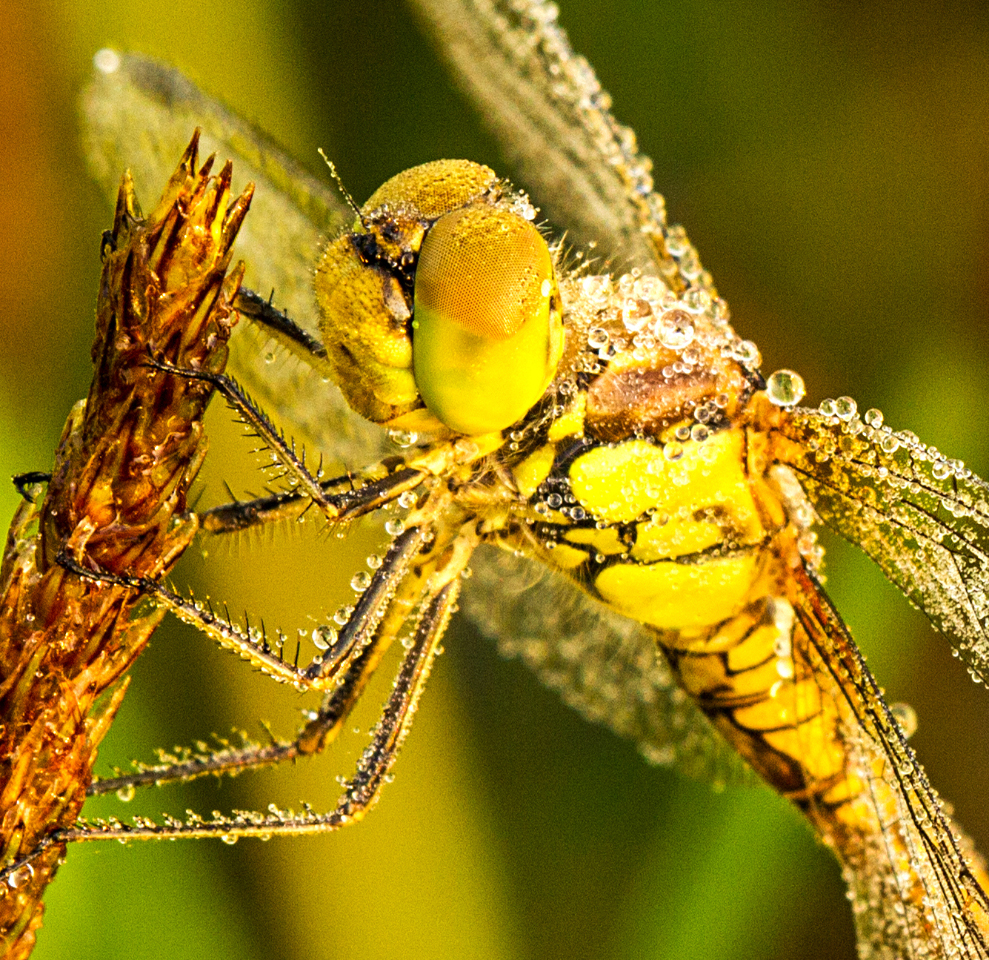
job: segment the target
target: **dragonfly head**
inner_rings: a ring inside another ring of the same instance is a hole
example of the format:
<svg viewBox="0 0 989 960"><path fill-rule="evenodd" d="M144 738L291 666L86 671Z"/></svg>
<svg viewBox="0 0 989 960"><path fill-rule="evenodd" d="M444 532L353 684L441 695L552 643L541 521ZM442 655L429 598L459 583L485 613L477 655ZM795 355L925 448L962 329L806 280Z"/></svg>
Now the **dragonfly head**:
<svg viewBox="0 0 989 960"><path fill-rule="evenodd" d="M486 167L466 161L439 161L410 169L386 182L363 207L353 230L329 245L318 269L316 283L324 340L339 383L351 406L370 420L391 425L451 430L473 436L503 430L521 418L541 396L553 378L563 350L562 307L551 254L544 239L531 221L531 209Z"/></svg>

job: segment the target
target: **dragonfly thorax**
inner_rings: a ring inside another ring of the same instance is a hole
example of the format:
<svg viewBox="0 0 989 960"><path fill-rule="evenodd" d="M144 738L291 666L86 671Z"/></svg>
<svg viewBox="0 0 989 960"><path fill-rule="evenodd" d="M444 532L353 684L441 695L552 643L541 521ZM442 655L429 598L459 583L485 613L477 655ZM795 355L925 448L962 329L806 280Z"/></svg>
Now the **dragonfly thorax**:
<svg viewBox="0 0 989 960"><path fill-rule="evenodd" d="M679 299L650 277L586 277L563 280L562 289L567 311L567 346L555 390L560 402L536 440L512 466L513 477L530 510L527 543L520 548L567 574L592 594L625 615L661 629L704 629L726 620L762 596L773 583L768 545L787 522L787 512L766 473L770 462L762 453L760 411L767 406L758 371L744 361L750 357L714 304L700 305Z"/></svg>

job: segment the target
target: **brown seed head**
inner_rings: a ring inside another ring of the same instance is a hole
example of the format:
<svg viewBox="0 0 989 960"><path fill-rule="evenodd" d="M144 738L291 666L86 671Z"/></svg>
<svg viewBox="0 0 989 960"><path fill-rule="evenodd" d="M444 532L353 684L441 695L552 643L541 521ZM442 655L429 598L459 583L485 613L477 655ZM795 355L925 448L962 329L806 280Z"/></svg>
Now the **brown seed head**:
<svg viewBox="0 0 989 960"><path fill-rule="evenodd" d="M62 551L86 568L139 577L159 577L168 571L197 531L196 516L187 512L186 495L207 451L202 421L212 389L206 384L159 370L148 363L152 356L178 368L222 371L227 355L226 343L236 318L232 305L244 270L241 264L226 277L233 242L251 201L252 187L235 200L230 195L230 164L211 178L212 157L198 167L196 133L152 215L142 220L129 174L122 179L112 231L105 235L93 357L94 377L87 399L75 405L63 431L48 492L41 507L23 502L8 533L0 578L0 868L17 862L58 831L72 825L82 805L98 746L118 708L126 685L120 678L144 647L162 612L135 609L141 597L126 587L97 583L66 572L55 560ZM65 847L54 843L0 888L0 939L5 957L27 957L42 919L41 895Z"/></svg>

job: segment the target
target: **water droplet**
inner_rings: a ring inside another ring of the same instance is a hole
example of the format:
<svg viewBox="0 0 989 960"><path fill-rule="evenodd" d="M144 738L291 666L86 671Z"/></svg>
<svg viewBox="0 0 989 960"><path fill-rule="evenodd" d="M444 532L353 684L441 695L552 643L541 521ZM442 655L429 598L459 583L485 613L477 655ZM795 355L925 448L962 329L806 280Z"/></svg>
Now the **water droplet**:
<svg viewBox="0 0 989 960"><path fill-rule="evenodd" d="M380 556L373 554L366 559L367 566L372 570L377 570L383 565L383 560Z"/></svg>
<svg viewBox="0 0 989 960"><path fill-rule="evenodd" d="M581 279L581 289L583 294L592 305L601 305L607 302L610 297L611 291L611 287L610 278L606 276L588 276Z"/></svg>
<svg viewBox="0 0 989 960"><path fill-rule="evenodd" d="M325 651L336 641L338 634L335 629L327 625L320 625L312 631L311 638L314 645L317 649Z"/></svg>
<svg viewBox="0 0 989 960"><path fill-rule="evenodd" d="M228 833L221 836L221 841L225 844L229 845L233 845L237 843L239 838L237 835Z"/></svg>
<svg viewBox="0 0 989 960"><path fill-rule="evenodd" d="M792 407L801 401L806 393L804 382L798 374L791 370L783 369L774 372L768 377L766 385L766 392L769 399L774 405L785 407Z"/></svg>
<svg viewBox="0 0 989 960"><path fill-rule="evenodd" d="M684 350L681 355L682 362L690 366L695 366L700 362L701 356L699 352L695 347L691 346Z"/></svg>
<svg viewBox="0 0 989 960"><path fill-rule="evenodd" d="M682 444L678 441L670 441L664 445L663 450L664 456L667 460L672 461L678 460L683 456L684 448Z"/></svg>
<svg viewBox="0 0 989 960"><path fill-rule="evenodd" d="M655 221L656 224L663 225L666 221L666 215L665 200L660 194L652 193L647 199L651 218Z"/></svg>
<svg viewBox="0 0 989 960"><path fill-rule="evenodd" d="M387 432L387 436L390 442L400 449L404 449L413 446L418 440L418 436L416 432L392 429Z"/></svg>
<svg viewBox="0 0 989 960"><path fill-rule="evenodd" d="M857 411L857 404L852 398L845 396L839 398L834 402L835 414L838 418L846 422L851 420L855 415Z"/></svg>
<svg viewBox="0 0 989 960"><path fill-rule="evenodd" d="M679 256L689 248L690 244L684 228L681 225L675 224L669 227L666 237L666 243L667 251L673 256Z"/></svg>
<svg viewBox="0 0 989 960"><path fill-rule="evenodd" d="M416 505L417 497L415 493L410 490L402 493L398 498L398 506L404 509L410 509Z"/></svg>
<svg viewBox="0 0 989 960"><path fill-rule="evenodd" d="M627 298L624 302L622 308L622 318L625 328L631 333L635 333L642 329L652 316L651 306L647 300L634 298Z"/></svg>
<svg viewBox="0 0 989 960"><path fill-rule="evenodd" d="M34 870L31 864L24 864L11 872L7 878L7 885L13 889L18 889L31 881L34 875Z"/></svg>
<svg viewBox="0 0 989 960"><path fill-rule="evenodd" d="M345 625L349 620L354 610L353 606L346 606L338 609L335 613L333 617L334 622L341 626Z"/></svg>
<svg viewBox="0 0 989 960"><path fill-rule="evenodd" d="M390 519L385 524L385 531L391 536L397 536L405 531L405 523L400 519Z"/></svg>
<svg viewBox="0 0 989 960"><path fill-rule="evenodd" d="M126 803L131 801L135 795L135 788L133 784L129 783L122 786L116 791L116 795L119 800Z"/></svg>
<svg viewBox="0 0 989 960"><path fill-rule="evenodd" d="M882 438L880 442L880 447L886 454L893 454L899 449L900 443L899 439L894 434L890 433Z"/></svg>
<svg viewBox="0 0 989 960"><path fill-rule="evenodd" d="M94 55L93 62L96 69L105 74L110 74L116 72L119 68L121 64L121 59L119 54L114 50L107 48L102 48Z"/></svg>
<svg viewBox="0 0 989 960"><path fill-rule="evenodd" d="M360 571L355 573L350 582L351 588L357 592L364 592L370 586L371 580L371 575L365 571Z"/></svg>
<svg viewBox="0 0 989 960"><path fill-rule="evenodd" d="M743 365L749 368L757 368L761 363L761 355L757 347L754 342L747 340L743 340L735 343L731 351L734 358Z"/></svg>
<svg viewBox="0 0 989 960"><path fill-rule="evenodd" d="M688 346L694 339L694 326L690 315L683 310L675 309L665 312L657 325L656 335L663 346L673 350L681 350Z"/></svg>
<svg viewBox="0 0 989 960"><path fill-rule="evenodd" d="M916 712L910 704L902 702L890 704L890 712L899 725L905 738L908 739L915 733L918 725L918 720Z"/></svg>
<svg viewBox="0 0 989 960"><path fill-rule="evenodd" d="M882 426L884 419L882 412L875 408L870 408L863 416L863 421L870 427L877 429Z"/></svg>

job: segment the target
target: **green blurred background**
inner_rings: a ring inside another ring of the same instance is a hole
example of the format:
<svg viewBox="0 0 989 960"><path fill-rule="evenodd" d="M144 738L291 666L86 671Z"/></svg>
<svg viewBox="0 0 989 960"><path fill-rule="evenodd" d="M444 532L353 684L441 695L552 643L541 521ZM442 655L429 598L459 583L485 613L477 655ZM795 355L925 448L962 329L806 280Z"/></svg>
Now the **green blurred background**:
<svg viewBox="0 0 989 960"><path fill-rule="evenodd" d="M835 864L786 805L763 789L721 791L645 765L630 746L574 717L515 663L504 663L464 625L450 637L384 801L364 825L335 836L270 842L97 845L74 847L48 898L38 958L520 958L852 958L852 918ZM561 20L614 97L617 117L635 127L674 218L683 222L733 310L737 329L760 344L767 372L785 365L803 373L812 403L846 393L987 475L989 165L989 16L968 3L821 3L618 0L608 3L565 2ZM74 100L99 46L139 50L169 61L270 131L317 172L322 145L359 201L405 166L440 157L467 157L504 166L405 10L391 2L241 0L19 4L5 13L6 53L0 60L0 476L47 467L69 405L86 392L101 231L110 223L110 207L89 182L79 152ZM933 780L984 849L989 849L987 699L915 612L853 551L834 545L829 586L891 699L912 702L921 720L914 742ZM156 637L103 753L108 765L241 725L256 735L261 718L287 733L301 704L292 692L256 678L201 637L172 625ZM181 578L291 629L333 611L368 547L321 536L315 527L209 549L187 561ZM147 793L125 806L110 797L92 810L121 814L310 803L326 810L366 739L351 735L328 757L294 770ZM227 479L237 491L260 487L247 448L218 406L210 489ZM0 484L0 515L11 515L15 493ZM354 723L367 731L374 703Z"/></svg>

